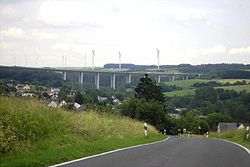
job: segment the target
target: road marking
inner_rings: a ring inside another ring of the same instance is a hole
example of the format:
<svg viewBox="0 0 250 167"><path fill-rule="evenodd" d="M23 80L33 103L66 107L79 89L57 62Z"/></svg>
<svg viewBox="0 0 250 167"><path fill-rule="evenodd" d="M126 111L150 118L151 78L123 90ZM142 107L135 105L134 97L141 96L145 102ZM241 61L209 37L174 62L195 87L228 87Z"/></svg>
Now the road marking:
<svg viewBox="0 0 250 167"><path fill-rule="evenodd" d="M151 145L163 142L169 139L169 137L166 138L166 139L159 141L151 143L144 144L133 146L122 148L115 150L110 151L98 154L86 157L77 159L70 161L64 162L62 163L49 166L47 167L57 167L68 164L84 160L89 159L96 157L102 156L108 154L124 150L135 148L144 146Z"/></svg>
<svg viewBox="0 0 250 167"><path fill-rule="evenodd" d="M222 139L216 139L219 140L223 141L234 144L242 148L246 151L247 151L248 154L250 154L250 150L244 146L243 146L239 144L228 140ZM215 138L214 137L214 139L215 139Z"/></svg>

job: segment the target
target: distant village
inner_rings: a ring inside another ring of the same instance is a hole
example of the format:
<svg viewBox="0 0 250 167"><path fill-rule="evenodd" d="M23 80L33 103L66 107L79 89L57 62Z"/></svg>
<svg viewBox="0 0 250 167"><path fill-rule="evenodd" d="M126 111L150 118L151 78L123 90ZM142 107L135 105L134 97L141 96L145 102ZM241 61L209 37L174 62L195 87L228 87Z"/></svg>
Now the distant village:
<svg viewBox="0 0 250 167"><path fill-rule="evenodd" d="M77 94L77 90L70 90L69 94L67 95L67 99L72 99L68 103L66 99L61 99L59 98L59 94L61 90L61 88L57 87L53 87L39 86L28 84L17 84L10 82L5 84L7 85L6 86L12 90L10 94L12 96L27 98L37 98L41 99L50 107L57 108L64 107L76 110L83 110L86 108L84 104L79 104L74 100ZM104 103L108 101L108 97L98 96L97 95L97 99L99 103ZM113 96L112 97L112 103L113 105L117 105L121 104L121 101Z"/></svg>

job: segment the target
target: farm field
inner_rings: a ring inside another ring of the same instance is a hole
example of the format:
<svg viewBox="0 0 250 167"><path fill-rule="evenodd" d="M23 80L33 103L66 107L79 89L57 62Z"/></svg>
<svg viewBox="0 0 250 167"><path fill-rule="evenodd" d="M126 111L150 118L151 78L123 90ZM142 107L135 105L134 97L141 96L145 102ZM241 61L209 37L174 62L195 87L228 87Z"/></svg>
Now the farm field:
<svg viewBox="0 0 250 167"><path fill-rule="evenodd" d="M184 89L182 90L181 90L170 92L165 92L164 94L167 96L185 96L194 95L195 93L196 88L192 87L193 84L198 82L200 83L204 83L212 81L224 83L228 83L226 82L233 83L238 81L242 81L244 80L249 83L250 81L250 79L225 79L215 80L197 79L194 79L190 80L180 80L172 82L165 82L166 85L175 85ZM250 85L237 85L233 86L226 86L214 87L216 88L220 88L230 90L234 90L238 92L245 90L248 92L250 92Z"/></svg>

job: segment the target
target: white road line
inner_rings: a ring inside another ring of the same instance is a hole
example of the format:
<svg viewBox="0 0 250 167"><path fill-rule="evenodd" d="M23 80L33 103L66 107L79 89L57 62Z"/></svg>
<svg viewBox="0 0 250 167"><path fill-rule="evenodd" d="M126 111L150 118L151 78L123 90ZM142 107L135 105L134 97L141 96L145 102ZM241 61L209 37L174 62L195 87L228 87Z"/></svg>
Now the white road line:
<svg viewBox="0 0 250 167"><path fill-rule="evenodd" d="M223 141L234 144L242 148L246 151L249 153L247 154L250 154L250 150L244 146L241 145L237 143L227 140L223 139L213 138L214 139Z"/></svg>
<svg viewBox="0 0 250 167"><path fill-rule="evenodd" d="M124 150L135 148L144 146L151 145L163 142L169 139L169 137L167 137L167 138L161 141L159 141L151 143L144 144L128 147L127 147L119 149L106 152L90 156L82 158L77 159L70 161L64 162L62 163L49 166L47 167L57 167L68 164L84 160L96 157L101 156L112 153Z"/></svg>

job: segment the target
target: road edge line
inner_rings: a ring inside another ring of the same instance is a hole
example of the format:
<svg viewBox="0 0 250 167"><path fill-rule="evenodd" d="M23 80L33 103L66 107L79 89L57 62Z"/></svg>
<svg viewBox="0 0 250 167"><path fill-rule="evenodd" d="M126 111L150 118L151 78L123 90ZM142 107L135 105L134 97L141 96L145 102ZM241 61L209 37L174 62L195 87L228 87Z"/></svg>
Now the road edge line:
<svg viewBox="0 0 250 167"><path fill-rule="evenodd" d="M50 167L58 167L64 165L65 165L76 162L84 160L93 158L101 156L112 153L121 151L134 148L140 147L144 146L151 145L163 142L168 140L169 138L168 136L167 138L163 140L150 143L143 144L132 146L127 147L114 150L106 152L105 152L98 154L93 155L81 158L69 161L68 161L58 164L47 166Z"/></svg>
<svg viewBox="0 0 250 167"><path fill-rule="evenodd" d="M238 143L235 143L235 142L224 139L214 138L215 139L223 141L234 144L242 148L250 155L250 150L246 147Z"/></svg>

